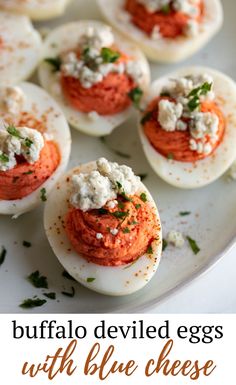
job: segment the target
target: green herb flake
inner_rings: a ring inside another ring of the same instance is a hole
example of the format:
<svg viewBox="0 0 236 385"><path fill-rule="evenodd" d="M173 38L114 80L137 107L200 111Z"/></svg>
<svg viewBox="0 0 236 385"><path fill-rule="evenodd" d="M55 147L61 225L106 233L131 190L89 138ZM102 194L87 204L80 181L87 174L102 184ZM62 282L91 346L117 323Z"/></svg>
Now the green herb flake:
<svg viewBox="0 0 236 385"><path fill-rule="evenodd" d="M6 154L2 153L1 155L0 153L0 161L4 163L5 163L9 162L9 158Z"/></svg>
<svg viewBox="0 0 236 385"><path fill-rule="evenodd" d="M131 202L133 201L132 198L128 197L125 192L122 192L121 194L122 198L126 201Z"/></svg>
<svg viewBox="0 0 236 385"><path fill-rule="evenodd" d="M167 15L171 12L171 8L169 4L164 5L161 9L161 12Z"/></svg>
<svg viewBox="0 0 236 385"><path fill-rule="evenodd" d="M107 209L101 208L99 209L98 210L98 214L101 215L105 215L109 213L109 211Z"/></svg>
<svg viewBox="0 0 236 385"><path fill-rule="evenodd" d="M164 252L168 245L168 243L166 239L163 239L162 242L162 251Z"/></svg>
<svg viewBox="0 0 236 385"><path fill-rule="evenodd" d="M33 174L34 171L30 170L28 171L23 173L23 175L29 175Z"/></svg>
<svg viewBox="0 0 236 385"><path fill-rule="evenodd" d="M0 254L0 267L4 262L6 257L7 251L5 247L3 246L2 246Z"/></svg>
<svg viewBox="0 0 236 385"><path fill-rule="evenodd" d="M44 293L43 295L48 298L52 300L56 300L56 293L52 292L48 293Z"/></svg>
<svg viewBox="0 0 236 385"><path fill-rule="evenodd" d="M212 88L212 83L205 82L200 86L194 89L189 93L188 98L190 98L189 102L188 103L188 107L191 112L198 108L200 105L200 99L199 99L201 95L206 95Z"/></svg>
<svg viewBox="0 0 236 385"><path fill-rule="evenodd" d="M122 208L123 210L125 206L123 202L119 201L118 204L118 208L122 210Z"/></svg>
<svg viewBox="0 0 236 385"><path fill-rule="evenodd" d="M65 296L72 298L75 296L75 291L74 287L71 287L71 292L66 292L64 291L60 293L63 294Z"/></svg>
<svg viewBox="0 0 236 385"><path fill-rule="evenodd" d="M89 277L88 279L87 277L87 283L91 283L95 281L96 279L97 278L93 278Z"/></svg>
<svg viewBox="0 0 236 385"><path fill-rule="evenodd" d="M118 52L106 47L103 47L101 51L101 56L103 60L104 63L113 63L117 61L120 57L122 55Z"/></svg>
<svg viewBox="0 0 236 385"><path fill-rule="evenodd" d="M130 233L130 229L127 227L125 228L121 231L125 234Z"/></svg>
<svg viewBox="0 0 236 385"><path fill-rule="evenodd" d="M62 61L61 61L60 57L56 57L54 58L45 58L44 61L49 64L53 67L53 72L57 72L60 71L61 65L62 65Z"/></svg>
<svg viewBox="0 0 236 385"><path fill-rule="evenodd" d="M46 303L48 301L41 299L37 298L35 299L27 299L22 302L19 306L24 309L31 309L36 307L40 307Z"/></svg>
<svg viewBox="0 0 236 385"><path fill-rule="evenodd" d="M133 103L134 107L138 109L140 109L140 103L143 95L143 91L138 87L137 87L133 89L128 93L128 96Z"/></svg>
<svg viewBox="0 0 236 385"><path fill-rule="evenodd" d="M179 215L183 217L184 216L188 216L192 213L189 211L182 211L184 212L180 212Z"/></svg>
<svg viewBox="0 0 236 385"><path fill-rule="evenodd" d="M27 241L23 241L22 244L24 247L29 248L33 245L31 243Z"/></svg>
<svg viewBox="0 0 236 385"><path fill-rule="evenodd" d="M147 250L147 254L153 254L153 250L152 245L149 245Z"/></svg>
<svg viewBox="0 0 236 385"><path fill-rule="evenodd" d="M118 181L116 181L116 182L118 189L122 189L122 184Z"/></svg>
<svg viewBox="0 0 236 385"><path fill-rule="evenodd" d="M192 112L197 109L200 105L200 100L198 96L194 96L188 103L188 107L191 112Z"/></svg>
<svg viewBox="0 0 236 385"><path fill-rule="evenodd" d="M41 196L40 195L41 199L42 202L46 202L47 201L46 190L47 189L43 188L40 190Z"/></svg>
<svg viewBox="0 0 236 385"><path fill-rule="evenodd" d="M125 219L128 215L129 214L127 210L127 212L121 211L115 211L117 212L113 212L112 214L115 218L120 219Z"/></svg>
<svg viewBox="0 0 236 385"><path fill-rule="evenodd" d="M149 121L151 120L153 113L153 111L148 111L142 118L140 122L143 126L144 125Z"/></svg>
<svg viewBox="0 0 236 385"><path fill-rule="evenodd" d="M23 139L22 138L20 134L20 131L16 129L16 127L12 125L10 125L7 129L7 131L10 135L15 137L19 139Z"/></svg>
<svg viewBox="0 0 236 385"><path fill-rule="evenodd" d="M186 237L192 250L195 255L199 253L200 251L200 249L195 240L194 240L190 237L188 236Z"/></svg>
<svg viewBox="0 0 236 385"><path fill-rule="evenodd" d="M173 153L168 153L167 156L168 161L169 160L173 160L174 158L174 157Z"/></svg>
<svg viewBox="0 0 236 385"><path fill-rule="evenodd" d="M146 203L148 199L147 200L147 196L146 193L142 193L140 196L141 200L145 203Z"/></svg>
<svg viewBox="0 0 236 385"><path fill-rule="evenodd" d="M48 289L48 285L47 278L45 276L41 276L39 271L38 270L34 272L27 277L29 281L33 286L37 288L41 288Z"/></svg>
<svg viewBox="0 0 236 385"><path fill-rule="evenodd" d="M137 210L141 208L141 204L136 204L135 207Z"/></svg>
<svg viewBox="0 0 236 385"><path fill-rule="evenodd" d="M31 139L27 138L25 138L25 143L26 147L30 148L33 143L33 141Z"/></svg>
<svg viewBox="0 0 236 385"><path fill-rule="evenodd" d="M67 279L72 281L76 281L65 269L62 273L62 276Z"/></svg>

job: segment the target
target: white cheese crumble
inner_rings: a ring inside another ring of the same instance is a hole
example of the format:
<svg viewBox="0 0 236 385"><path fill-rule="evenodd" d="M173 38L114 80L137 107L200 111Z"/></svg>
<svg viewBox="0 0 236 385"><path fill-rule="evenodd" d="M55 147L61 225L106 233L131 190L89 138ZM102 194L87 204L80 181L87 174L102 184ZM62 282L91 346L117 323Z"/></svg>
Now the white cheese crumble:
<svg viewBox="0 0 236 385"><path fill-rule="evenodd" d="M129 60L123 63L116 62L111 62L105 63L101 51L104 48L109 48L113 51L114 37L110 27L89 27L82 36L79 41L78 47L79 45L80 56L75 52L68 52L62 55L61 58L62 62L61 69L62 74L66 76L70 76L80 80L82 86L87 89L100 82L110 73L126 74L132 78L135 82L139 84L143 75L142 70L139 63L132 60Z"/></svg>
<svg viewBox="0 0 236 385"><path fill-rule="evenodd" d="M182 248L184 245L185 241L183 236L182 233L174 230L172 230L168 233L167 238L167 242L172 244L173 245L178 248Z"/></svg>
<svg viewBox="0 0 236 385"><path fill-rule="evenodd" d="M44 139L41 133L36 130L25 127L14 127L15 135L10 133L9 127L3 125L0 129L0 171L7 171L15 167L17 163L15 155L19 155L23 156L28 163L33 164L39 159L41 150L44 146Z"/></svg>
<svg viewBox="0 0 236 385"><path fill-rule="evenodd" d="M110 229L110 233L115 236L118 234L119 230L115 228L114 229Z"/></svg>
<svg viewBox="0 0 236 385"><path fill-rule="evenodd" d="M170 132L179 131L186 131L188 128L191 137L189 141L189 148L194 151L200 154L209 154L213 151L213 146L219 139L218 128L219 130L219 117L214 113L200 111L200 103L206 101L213 101L215 97L213 90L212 92L213 79L210 75L206 74L195 76L190 76L173 79L164 87L162 91L175 101L171 101L167 99L161 99L158 104L158 116L157 118L163 130ZM196 97L198 98L199 107L198 105L192 110L189 106L190 99ZM186 118L188 122L188 125L185 120Z"/></svg>
<svg viewBox="0 0 236 385"><path fill-rule="evenodd" d="M7 87L0 87L0 114L5 115L18 115L22 111L24 102L25 100L25 96L23 92L19 87L14 87L11 86Z"/></svg>
<svg viewBox="0 0 236 385"><path fill-rule="evenodd" d="M199 9L198 7L199 1L187 0L137 0L140 4L144 5L148 12L153 13L164 10L166 6L172 6L175 11L184 13L185 14L193 17L198 15L199 13Z"/></svg>
<svg viewBox="0 0 236 385"><path fill-rule="evenodd" d="M96 236L97 239L99 240L103 239L103 235L101 233L97 233Z"/></svg>
<svg viewBox="0 0 236 385"><path fill-rule="evenodd" d="M134 195L140 186L140 177L135 176L131 168L124 165L120 166L116 163L109 162L104 158L100 158L96 163L97 169L88 173L82 173L72 176L73 190L74 190L70 201L73 206L84 211L101 208L111 201L116 200L118 194L123 192L128 195Z"/></svg>

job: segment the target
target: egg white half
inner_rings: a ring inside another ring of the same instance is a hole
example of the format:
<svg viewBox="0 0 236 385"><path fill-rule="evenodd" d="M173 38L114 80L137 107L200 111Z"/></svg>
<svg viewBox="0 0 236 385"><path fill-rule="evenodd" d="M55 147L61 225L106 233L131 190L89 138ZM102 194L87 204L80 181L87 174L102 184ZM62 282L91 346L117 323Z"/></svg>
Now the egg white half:
<svg viewBox="0 0 236 385"><path fill-rule="evenodd" d="M39 68L39 77L41 85L57 100L64 112L70 124L75 128L84 133L94 136L102 136L110 134L114 128L118 126L128 119L132 111L132 107L128 108L122 112L114 115L103 116L99 115L94 120L86 113L81 112L71 107L65 99L61 90L57 74L53 73L52 68L49 64L42 62ZM44 43L43 54L43 58L51 57L55 57L66 50L74 49L77 45L80 37L90 25L93 26L104 26L104 24L97 21L80 21L78 22L70 23L57 28L48 35ZM150 69L147 60L141 51L134 45L126 42L117 35L115 35L115 40L119 49L135 58L140 64L143 74L140 85L143 90L147 90L150 82Z"/></svg>
<svg viewBox="0 0 236 385"><path fill-rule="evenodd" d="M223 113L226 121L225 133L222 141L213 154L202 160L197 161L194 163L182 162L170 160L158 153L150 143L145 134L142 126L139 121L139 132L144 151L149 162L152 167L157 174L168 183L174 186L181 188L189 189L202 187L218 179L231 165L235 159L236 137L236 85L234 81L224 74L212 69L203 67L190 67L181 69L173 73L167 75L155 81L151 86L147 100L147 104L156 97L159 96L162 89L169 79L194 74L198 75L206 73L212 76L214 81L214 91L216 96L215 101Z"/></svg>
<svg viewBox="0 0 236 385"><path fill-rule="evenodd" d="M31 210L41 203L42 203L40 190L45 187L46 191L46 194L48 194L66 168L68 163L71 147L71 139L69 127L63 114L55 101L41 88L31 83L22 83L17 86L24 92L25 96L23 111L29 112L33 114L35 118L40 119L44 113L47 117L47 129L46 133L49 134L58 146L61 157L59 165L55 171L45 183L44 183L36 190L29 195L21 199L8 201L4 200L0 200L0 214L11 215L20 215Z"/></svg>
<svg viewBox="0 0 236 385"><path fill-rule="evenodd" d="M17 0L0 0L0 9L2 9L29 16L32 20L45 20L53 18L59 16L64 12L66 7L71 0L27 0L23 1Z"/></svg>
<svg viewBox="0 0 236 385"><path fill-rule="evenodd" d="M223 10L220 0L204 0L205 9L204 17L202 21L199 34L195 37L179 37L173 40L167 39L153 40L131 22L127 18L128 13L123 10L124 0L97 0L102 13L107 21L120 32L126 35L127 38L132 40L137 43L150 60L161 62L177 62L185 59L191 56L203 47L218 31L221 27L223 22Z"/></svg>
<svg viewBox="0 0 236 385"><path fill-rule="evenodd" d="M42 42L39 33L35 30L30 21L26 16L16 15L4 12L0 12L0 85L13 85L30 77L36 68L40 60L41 54Z"/></svg>
<svg viewBox="0 0 236 385"><path fill-rule="evenodd" d="M86 287L102 294L114 296L124 296L135 292L141 289L151 280L157 269L160 261L162 249L162 235L160 229L159 240L152 243L153 253L152 255L145 254L132 264L115 267L107 267L88 262L74 251L63 227L62 221L68 211L69 207L68 199L70 198L72 191L72 184L67 182L67 178L72 176L73 173L90 172L96 168L96 163L92 162L75 168L62 177L55 187L50 195L45 207L44 220L45 231L52 249L62 265L76 280ZM140 181L140 192L146 192L149 203L155 210L158 219L160 222L159 214L156 205L146 187ZM93 282L87 282L87 278L95 278Z"/></svg>

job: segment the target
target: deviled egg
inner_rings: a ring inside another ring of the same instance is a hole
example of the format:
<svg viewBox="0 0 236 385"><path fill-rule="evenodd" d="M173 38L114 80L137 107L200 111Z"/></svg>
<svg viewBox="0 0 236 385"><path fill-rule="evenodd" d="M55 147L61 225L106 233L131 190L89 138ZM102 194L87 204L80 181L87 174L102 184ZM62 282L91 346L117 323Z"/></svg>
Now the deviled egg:
<svg viewBox="0 0 236 385"><path fill-rule="evenodd" d="M220 0L111 0L97 0L105 19L118 30L137 43L151 60L163 62L175 62L186 59L203 47L219 30L223 21L223 12Z"/></svg>
<svg viewBox="0 0 236 385"><path fill-rule="evenodd" d="M41 57L42 40L39 34L33 27L28 17L4 12L0 12L0 86L6 84L15 84L30 77L36 68Z"/></svg>
<svg viewBox="0 0 236 385"><path fill-rule="evenodd" d="M196 188L204 186L218 179L231 165L235 159L236 137L236 86L234 81L227 76L213 69L201 67L192 67L179 70L155 81L151 86L144 110L140 119L139 130L144 151L150 164L159 176L167 182L177 187L184 188Z"/></svg>
<svg viewBox="0 0 236 385"><path fill-rule="evenodd" d="M47 199L47 195L53 186L64 171L67 165L69 159L71 143L70 132L67 122L64 116L55 101L43 90L37 86L30 83L22 83L17 87L0 87L0 113L1 117L0 126L0 214L13 215L18 216L32 209Z"/></svg>
<svg viewBox="0 0 236 385"><path fill-rule="evenodd" d="M0 9L1 9L21 14L25 14L34 20L45 20L56 17L60 16L65 10L67 6L71 0L0 0Z"/></svg>
<svg viewBox="0 0 236 385"><path fill-rule="evenodd" d="M99 160L74 168L61 178L50 195L45 208L44 223L47 236L53 250L59 260L66 270L79 282L90 289L107 295L118 296L130 294L141 289L150 281L157 269L160 260L162 248L162 237L160 220L156 205L147 189L129 167L110 162L103 158Z"/></svg>
<svg viewBox="0 0 236 385"><path fill-rule="evenodd" d="M136 105L149 85L150 79L150 72L148 63L141 51L132 44L127 43L112 32L111 28L97 21L80 21L61 26L49 34L44 44L43 56L44 60L39 69L39 77L42 85L58 102L62 108L70 124L75 128L87 134L95 136L102 136L110 134L113 129L125 121L129 117L132 110L132 100Z"/></svg>

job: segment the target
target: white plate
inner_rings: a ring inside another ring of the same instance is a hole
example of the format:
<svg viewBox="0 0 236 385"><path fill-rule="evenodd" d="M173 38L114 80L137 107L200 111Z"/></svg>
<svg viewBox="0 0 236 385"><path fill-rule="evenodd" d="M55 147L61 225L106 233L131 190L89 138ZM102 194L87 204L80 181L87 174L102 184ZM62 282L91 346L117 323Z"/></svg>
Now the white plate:
<svg viewBox="0 0 236 385"><path fill-rule="evenodd" d="M111 298L97 294L84 288L78 284L64 279L61 275L63 270L50 248L46 239L43 229L42 215L43 207L16 220L5 217L0 217L0 246L5 245L7 252L6 260L0 268L0 280L1 284L0 301L0 312L17 312L22 311L18 306L23 299L37 295L42 298L42 290L33 288L25 278L34 271L38 270L48 277L50 291L57 293L57 301L48 300L47 304L32 311L49 313L120 312L141 312L156 304L190 282L215 264L235 242L236 228L236 183L228 183L225 177L208 187L194 191L182 191L169 186L158 178L149 167L141 148L136 129L136 121L135 116L117 130L108 138L109 145L131 155L131 159L123 159L111 152L99 139L88 137L72 130L73 148L71 160L69 167L73 167L78 163L90 161L100 156L104 156L111 160L126 163L132 166L137 173L149 173L145 183L152 193L157 202L162 218L164 235L171 229L178 229L196 240L202 250L198 255L194 255L187 245L183 249L179 250L169 247L165 252L157 274L146 288L134 295L123 298ZM222 31L205 49L183 64L185 65L196 64L215 67L236 79L234 60L236 56L236 47L234 41L236 2L228 0L224 3L226 21ZM65 16L51 22L37 24L41 26L54 26L66 21L89 18L100 19L98 8L93 0L88 1L76 0L69 8ZM152 65L152 73L153 79L180 66L166 65ZM70 290L73 285L76 290L76 296L71 299L59 294L64 290ZM181 211L192 211L191 216L181 217L177 214ZM22 240L31 241L32 247L28 249L22 246Z"/></svg>

